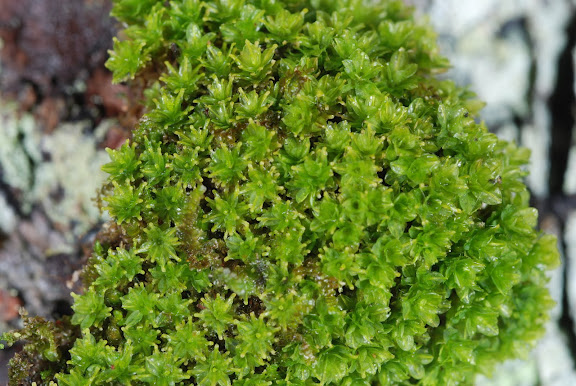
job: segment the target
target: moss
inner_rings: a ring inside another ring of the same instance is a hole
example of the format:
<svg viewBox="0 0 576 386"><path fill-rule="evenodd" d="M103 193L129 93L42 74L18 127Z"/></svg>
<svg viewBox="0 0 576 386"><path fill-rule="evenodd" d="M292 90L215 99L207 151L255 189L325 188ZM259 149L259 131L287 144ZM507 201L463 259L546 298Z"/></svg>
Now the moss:
<svg viewBox="0 0 576 386"><path fill-rule="evenodd" d="M113 14L128 25L107 62L117 82L142 79L150 85L145 93L148 112L135 130L132 142L110 152L111 162L103 167L110 177L103 203L115 221L97 247L85 275L85 293L75 296L73 323L83 330L56 378L60 384L136 383L217 385L400 384L445 385L472 382L476 373L489 374L495 363L523 354L542 333L552 302L546 289L546 271L558 263L555 238L535 231L537 212L528 206L529 195L522 181L529 152L499 139L473 118L481 104L467 91L436 77L448 64L437 52L432 30L413 21L411 10L398 1L323 0L176 0L171 2L116 0Z"/></svg>
<svg viewBox="0 0 576 386"><path fill-rule="evenodd" d="M56 374L66 367L66 361L70 359L69 351L80 334L79 329L71 324L69 318L65 317L57 322L51 322L39 317L29 317L26 313L22 314L24 325L23 329L4 334L2 338L10 345L20 340L28 342L19 353L18 352L10 362L9 375L9 385L28 385L34 382L42 384L54 378Z"/></svg>

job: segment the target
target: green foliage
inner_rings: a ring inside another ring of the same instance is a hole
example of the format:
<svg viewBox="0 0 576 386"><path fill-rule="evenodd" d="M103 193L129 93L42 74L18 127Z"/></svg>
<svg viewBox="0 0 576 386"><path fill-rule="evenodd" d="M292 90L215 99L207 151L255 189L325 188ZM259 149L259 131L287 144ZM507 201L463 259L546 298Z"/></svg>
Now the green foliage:
<svg viewBox="0 0 576 386"><path fill-rule="evenodd" d="M11 346L20 340L25 342L24 348L11 359L8 373L10 385L36 382L40 384L48 384L49 380L66 367L66 360L68 353L79 337L79 331L76 327L72 326L68 316L56 322L47 321L39 317L29 317L26 312L22 311L23 325L22 329L5 333L0 336L0 341L4 342L6 346ZM0 349L4 348L4 344L0 344Z"/></svg>
<svg viewBox="0 0 576 386"><path fill-rule="evenodd" d="M93 290L88 290L87 292L81 295L73 294L75 300L74 307L74 314L72 318L72 323L79 325L83 329L93 326L101 326L103 321L110 315L112 308L105 305L104 298L102 295Z"/></svg>
<svg viewBox="0 0 576 386"><path fill-rule="evenodd" d="M111 57L107 63L107 67L114 72L114 81L117 82L129 79L133 79L137 72L142 69L148 57L142 55L142 50L145 44L144 42L128 40L119 41L117 38L114 38L114 50L110 52Z"/></svg>
<svg viewBox="0 0 576 386"><path fill-rule="evenodd" d="M148 108L130 143L109 152L111 161L102 168L111 176L104 200L121 238L98 243L86 273L86 289L75 297L73 322L82 333L62 343L52 329L5 335L10 344L21 337L35 341L27 348L53 364L46 377L67 385L102 384L289 385L470 384L477 373L489 373L497 362L522 354L542 333L551 301L546 289L546 272L559 262L555 238L536 232L537 212L528 206L529 196L522 180L529 153L499 139L473 120L479 103L450 82L435 78L448 64L439 56L429 27L414 22L410 11L401 1L321 0L114 0L113 15L127 25L123 41L116 40L108 64L117 82L137 78L149 86L144 103ZM67 362L60 347L70 351Z"/></svg>

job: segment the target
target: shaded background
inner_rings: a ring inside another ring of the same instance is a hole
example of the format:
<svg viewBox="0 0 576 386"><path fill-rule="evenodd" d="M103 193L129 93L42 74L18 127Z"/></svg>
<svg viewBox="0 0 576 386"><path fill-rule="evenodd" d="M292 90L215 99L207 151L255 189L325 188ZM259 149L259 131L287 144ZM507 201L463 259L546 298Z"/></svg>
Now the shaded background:
<svg viewBox="0 0 576 386"><path fill-rule="evenodd" d="M103 148L119 146L128 136L140 113L134 98L123 87L111 85L111 76L103 67L116 25L108 16L110 0L0 0L0 186L0 332L19 326L18 308L24 305L30 314L54 318L70 312L71 292L78 284L78 271L89 255L94 236L106 220L99 212L94 201L105 176L98 168L109 159ZM478 379L478 385L576 385L576 336L574 322L576 318L576 147L574 136L576 101L575 61L576 31L576 0L405 0L415 6L419 17L427 17L437 30L442 51L454 65L446 76L472 88L487 105L481 115L493 132L532 149L531 173L527 182L533 194L533 203L540 211L541 228L558 235L564 265L551 275L550 288L557 303L546 336L526 359L505 363L492 380ZM6 361L14 350L0 351L0 384L6 383Z"/></svg>

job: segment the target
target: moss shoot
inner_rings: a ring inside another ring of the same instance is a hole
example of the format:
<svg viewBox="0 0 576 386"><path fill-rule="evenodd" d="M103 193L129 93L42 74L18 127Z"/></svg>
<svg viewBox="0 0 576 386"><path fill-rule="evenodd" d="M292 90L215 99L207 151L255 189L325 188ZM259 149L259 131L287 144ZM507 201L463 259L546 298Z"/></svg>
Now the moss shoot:
<svg viewBox="0 0 576 386"><path fill-rule="evenodd" d="M57 381L61 385L113 384L196 385L469 385L478 373L489 374L496 363L525 354L542 333L552 301L546 288L546 271L559 263L555 237L536 232L537 212L528 205L529 195L523 181L529 151L499 139L474 119L481 105L470 92L436 76L447 68L447 61L438 54L433 31L413 19L412 11L399 0L114 0L113 14L125 27L107 63L116 80L143 87L147 111L129 142L117 150L109 150L111 160L103 169L110 175L103 204L115 221L95 249L84 276L85 292L76 296L71 321L80 333L66 335L66 345L54 345L54 331L47 347L30 344L25 351L57 366L44 366L41 382ZM5 335L13 342L22 332Z"/></svg>

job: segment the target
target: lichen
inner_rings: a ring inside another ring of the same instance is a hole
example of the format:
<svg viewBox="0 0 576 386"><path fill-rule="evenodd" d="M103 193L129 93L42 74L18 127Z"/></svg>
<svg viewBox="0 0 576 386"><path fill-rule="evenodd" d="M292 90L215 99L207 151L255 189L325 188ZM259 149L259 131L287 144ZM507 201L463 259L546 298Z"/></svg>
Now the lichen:
<svg viewBox="0 0 576 386"><path fill-rule="evenodd" d="M25 114L19 115L14 105L1 99L0 104L0 137L3 139L0 142L0 163L2 166L3 181L21 193L22 209L25 213L29 213L33 194L30 191L30 187L35 185L35 174L34 165L41 160L41 154L39 150L40 134L36 129L36 125L33 118L30 114Z"/></svg>
<svg viewBox="0 0 576 386"><path fill-rule="evenodd" d="M103 217L92 201L95 193L106 179L106 175L100 169L107 159L106 153L97 147L96 143L111 124L110 120L103 121L95 130L94 136L86 135L85 130L89 123L83 121L60 125L51 133L42 133L38 124L30 113L18 111L13 103L1 99L0 104L0 162L2 166L3 181L14 194L23 215L29 215L35 204L45 208L50 219L64 229L69 229L69 245L63 247L60 252L70 249L75 237L87 231L89 227ZM15 225L10 224L9 208L5 208L7 220L0 225L8 235Z"/></svg>

